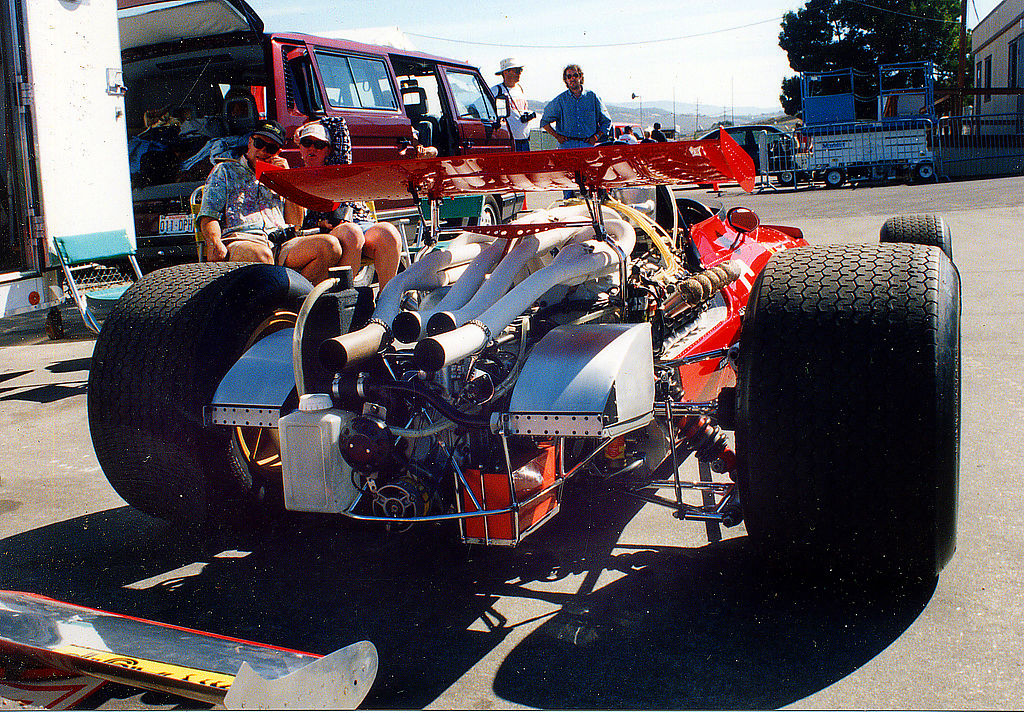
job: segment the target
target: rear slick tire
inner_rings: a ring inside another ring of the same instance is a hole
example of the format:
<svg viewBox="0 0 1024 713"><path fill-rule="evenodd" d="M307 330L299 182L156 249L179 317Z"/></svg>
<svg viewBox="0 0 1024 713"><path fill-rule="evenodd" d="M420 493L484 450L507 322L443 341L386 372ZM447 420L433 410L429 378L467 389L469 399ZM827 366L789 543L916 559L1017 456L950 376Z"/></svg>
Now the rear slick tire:
<svg viewBox="0 0 1024 713"><path fill-rule="evenodd" d="M739 488L749 535L774 562L798 572L859 581L866 576L912 580L934 579L955 550L959 460L960 402L959 274L946 256L934 246L860 244L799 248L774 255L756 280L746 312L738 362L736 438Z"/></svg>
<svg viewBox="0 0 1024 713"><path fill-rule="evenodd" d="M245 455L246 438L241 429L204 425L204 411L224 375L258 336L287 326L287 313L295 312L312 285L297 273L279 266L238 263L205 263L176 266L151 273L133 285L117 304L97 339L88 386L88 414L92 439L99 463L112 486L132 506L151 515L180 524L238 524L263 517L267 489L251 466L257 461Z"/></svg>
<svg viewBox="0 0 1024 713"><path fill-rule="evenodd" d="M948 225L941 216L933 214L911 214L892 217L885 221L880 230L880 243L900 243L938 246L952 261L953 253L951 232Z"/></svg>

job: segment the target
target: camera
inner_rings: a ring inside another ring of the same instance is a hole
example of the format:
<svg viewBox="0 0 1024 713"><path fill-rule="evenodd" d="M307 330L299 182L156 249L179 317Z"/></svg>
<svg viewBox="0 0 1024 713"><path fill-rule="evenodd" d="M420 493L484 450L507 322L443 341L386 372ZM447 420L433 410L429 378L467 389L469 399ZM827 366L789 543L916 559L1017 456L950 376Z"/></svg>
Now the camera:
<svg viewBox="0 0 1024 713"><path fill-rule="evenodd" d="M525 124L533 119L538 115L535 111L527 111L520 115L520 121Z"/></svg>

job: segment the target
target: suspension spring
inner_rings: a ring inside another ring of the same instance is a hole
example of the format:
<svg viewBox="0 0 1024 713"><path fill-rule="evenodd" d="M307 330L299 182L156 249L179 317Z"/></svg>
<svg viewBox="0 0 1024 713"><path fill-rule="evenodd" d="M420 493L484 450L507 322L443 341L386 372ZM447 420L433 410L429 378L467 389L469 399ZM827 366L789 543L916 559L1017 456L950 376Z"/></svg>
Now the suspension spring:
<svg viewBox="0 0 1024 713"><path fill-rule="evenodd" d="M720 427L712 422L707 416L690 416L680 419L678 427L678 432L682 445L693 452L698 460L712 463L712 468L718 472L733 472L736 463L735 453L728 447L726 435Z"/></svg>

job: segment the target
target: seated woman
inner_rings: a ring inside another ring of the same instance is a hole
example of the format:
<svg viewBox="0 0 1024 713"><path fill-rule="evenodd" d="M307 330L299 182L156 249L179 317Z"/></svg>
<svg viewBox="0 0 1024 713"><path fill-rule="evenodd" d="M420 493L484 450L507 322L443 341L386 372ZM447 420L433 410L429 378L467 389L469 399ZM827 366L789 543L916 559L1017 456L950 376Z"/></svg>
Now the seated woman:
<svg viewBox="0 0 1024 713"><path fill-rule="evenodd" d="M332 213L308 211L289 200L286 205L286 217L289 222L304 229L316 229L335 236L343 249L340 265L351 267L354 276L358 271L363 252L373 260L380 288L384 287L397 273L400 260L401 236L397 228L390 223L374 221L373 215L364 202L343 203ZM299 146L300 154L306 167L348 164L352 162L351 139L345 119L341 117L325 117L318 121L305 124L297 130L294 137Z"/></svg>

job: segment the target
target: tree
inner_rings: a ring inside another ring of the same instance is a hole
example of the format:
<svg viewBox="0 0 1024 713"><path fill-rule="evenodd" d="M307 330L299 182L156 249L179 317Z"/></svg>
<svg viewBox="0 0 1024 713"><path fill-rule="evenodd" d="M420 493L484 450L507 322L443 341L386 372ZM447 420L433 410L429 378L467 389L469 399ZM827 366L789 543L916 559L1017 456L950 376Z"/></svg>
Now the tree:
<svg viewBox="0 0 1024 713"><path fill-rule="evenodd" d="M784 15L779 36L780 47L786 51L792 69L798 72L822 72L852 68L876 78L878 64L932 60L935 66L939 87L955 85L961 0L808 0L804 8ZM800 77L792 76L783 80L780 101L788 115L800 110Z"/></svg>

